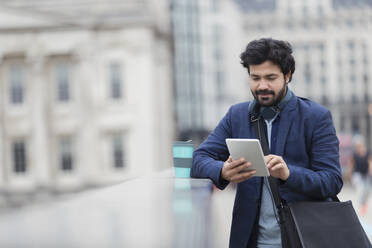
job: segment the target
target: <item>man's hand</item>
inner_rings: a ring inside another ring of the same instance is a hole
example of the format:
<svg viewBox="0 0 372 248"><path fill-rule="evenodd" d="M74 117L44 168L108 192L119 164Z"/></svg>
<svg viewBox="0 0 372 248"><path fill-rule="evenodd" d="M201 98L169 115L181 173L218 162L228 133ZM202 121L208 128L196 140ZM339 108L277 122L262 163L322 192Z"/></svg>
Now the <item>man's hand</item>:
<svg viewBox="0 0 372 248"><path fill-rule="evenodd" d="M270 154L270 155L265 156L265 161L267 165L270 175L276 178L278 178L284 181L286 181L288 178L290 174L290 172L287 165L281 156L274 155Z"/></svg>
<svg viewBox="0 0 372 248"><path fill-rule="evenodd" d="M230 156L227 161L224 162L221 173L222 178L228 181L236 183L239 183L248 179L252 177L256 172L256 170L252 170L247 172L242 170L249 169L251 165L251 163L242 158L237 160L233 161L231 156Z"/></svg>

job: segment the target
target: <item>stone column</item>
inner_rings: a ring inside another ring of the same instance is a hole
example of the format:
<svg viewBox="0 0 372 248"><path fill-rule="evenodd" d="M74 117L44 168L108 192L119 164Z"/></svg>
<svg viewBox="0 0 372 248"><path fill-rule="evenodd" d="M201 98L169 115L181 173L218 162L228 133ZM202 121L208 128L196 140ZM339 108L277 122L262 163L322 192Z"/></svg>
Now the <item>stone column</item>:
<svg viewBox="0 0 372 248"><path fill-rule="evenodd" d="M82 181L81 184L94 184L98 183L99 177L102 177L102 173L100 161L100 141L98 137L96 118L96 113L97 109L95 103L94 95L97 85L99 82L99 74L96 67L94 58L91 54L95 54L94 45L91 44L84 47L78 47L75 54L77 59L75 66L74 73L75 76L73 80L74 83L78 84L76 99L80 99L75 103L79 105L79 130L77 140L79 140L79 145L75 146L75 153L79 155L80 158L78 166L80 166L79 171L80 177ZM94 44L94 40L90 42Z"/></svg>
<svg viewBox="0 0 372 248"><path fill-rule="evenodd" d="M5 146L4 127L5 129L4 120L4 102L5 86L5 82L1 76L0 81L0 187L4 185L5 181L6 162L5 155ZM3 72L3 66L2 64L3 60L3 56L1 52L0 53L0 75L3 75L2 70Z"/></svg>
<svg viewBox="0 0 372 248"><path fill-rule="evenodd" d="M30 172L37 186L45 187L49 186L51 179L51 174L52 158L51 154L48 133L50 123L49 122L47 107L48 102L47 77L47 73L45 65L44 54L31 54L27 59L28 64L30 65L29 70L29 78L27 81L27 89L29 92L30 116L31 130L27 150L27 154L31 163Z"/></svg>

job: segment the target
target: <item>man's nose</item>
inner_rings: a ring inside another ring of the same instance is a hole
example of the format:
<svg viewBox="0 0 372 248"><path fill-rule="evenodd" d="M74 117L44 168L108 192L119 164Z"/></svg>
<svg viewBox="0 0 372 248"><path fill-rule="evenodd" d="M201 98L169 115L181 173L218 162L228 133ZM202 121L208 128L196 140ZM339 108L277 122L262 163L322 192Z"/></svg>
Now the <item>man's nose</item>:
<svg viewBox="0 0 372 248"><path fill-rule="evenodd" d="M266 89L270 88L269 87L269 85L267 81L268 80L262 79L259 81L258 88L259 90Z"/></svg>

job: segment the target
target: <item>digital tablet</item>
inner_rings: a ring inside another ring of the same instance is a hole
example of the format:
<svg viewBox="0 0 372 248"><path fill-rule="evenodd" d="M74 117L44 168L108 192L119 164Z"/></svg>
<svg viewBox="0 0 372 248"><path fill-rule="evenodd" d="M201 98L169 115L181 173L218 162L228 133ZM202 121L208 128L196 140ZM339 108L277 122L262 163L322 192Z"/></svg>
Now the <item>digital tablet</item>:
<svg viewBox="0 0 372 248"><path fill-rule="evenodd" d="M269 172L266 165L263 152L260 143L258 139L241 139L227 138L226 142L228 149L233 160L238 160L236 159L244 158L252 164L249 170L256 170L256 174L253 176L269 176Z"/></svg>

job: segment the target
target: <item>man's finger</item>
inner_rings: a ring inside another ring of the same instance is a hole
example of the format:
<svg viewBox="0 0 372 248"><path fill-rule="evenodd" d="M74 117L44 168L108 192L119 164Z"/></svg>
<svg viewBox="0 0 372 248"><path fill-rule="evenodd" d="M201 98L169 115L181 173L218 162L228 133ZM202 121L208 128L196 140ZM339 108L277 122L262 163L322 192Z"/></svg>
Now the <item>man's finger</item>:
<svg viewBox="0 0 372 248"><path fill-rule="evenodd" d="M269 169L272 171L276 171L282 169L286 168L285 167L284 163L278 163L276 164L272 167Z"/></svg>
<svg viewBox="0 0 372 248"><path fill-rule="evenodd" d="M252 177L253 177L254 174L256 174L256 170L254 170L247 172L243 172L238 174L234 176L233 176L231 181L236 182L234 183L238 183L246 180Z"/></svg>
<svg viewBox="0 0 372 248"><path fill-rule="evenodd" d="M238 166L231 170L232 173L235 174L241 173L244 170L249 169L250 165L251 167L251 162L246 162Z"/></svg>
<svg viewBox="0 0 372 248"><path fill-rule="evenodd" d="M231 169L235 169L233 168L237 167L242 164L246 162L247 161L243 158L239 158L241 159L235 160L229 163L228 167L229 171Z"/></svg>
<svg viewBox="0 0 372 248"><path fill-rule="evenodd" d="M251 164L250 162L246 162L241 164L240 165L233 168L234 169L229 169L227 172L227 174L230 179L234 177L239 174L240 174L245 170L250 168Z"/></svg>
<svg viewBox="0 0 372 248"><path fill-rule="evenodd" d="M274 156L270 154L271 155L268 155L264 157L265 159L266 164L267 164L274 158L276 157Z"/></svg>
<svg viewBox="0 0 372 248"><path fill-rule="evenodd" d="M275 157L274 158L270 160L267 164L267 167L270 168L277 164L283 162L279 159L281 158Z"/></svg>

